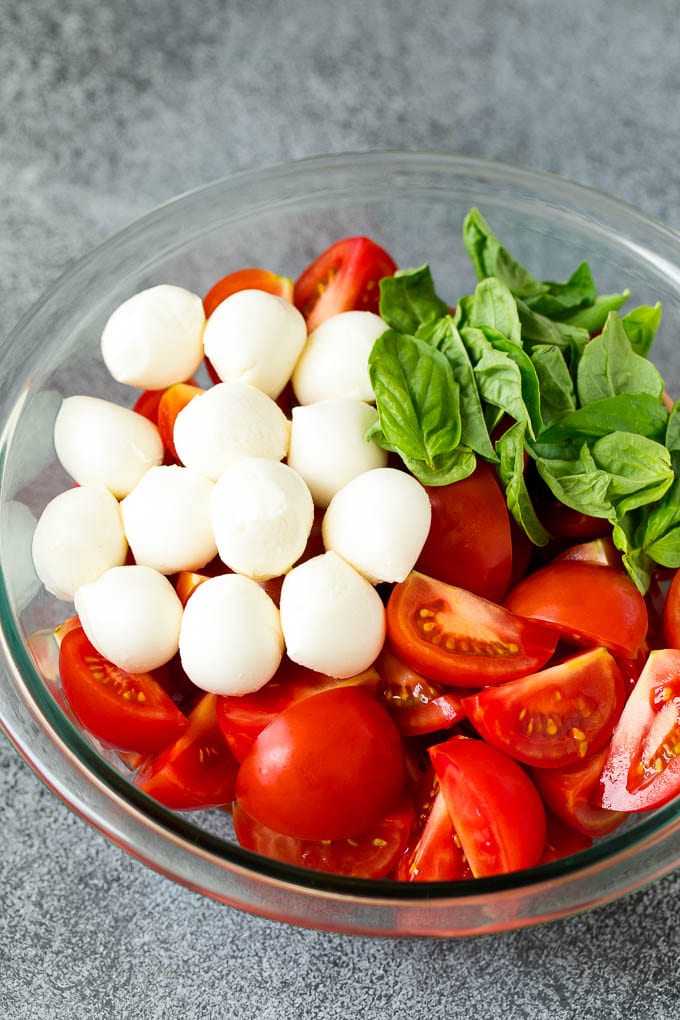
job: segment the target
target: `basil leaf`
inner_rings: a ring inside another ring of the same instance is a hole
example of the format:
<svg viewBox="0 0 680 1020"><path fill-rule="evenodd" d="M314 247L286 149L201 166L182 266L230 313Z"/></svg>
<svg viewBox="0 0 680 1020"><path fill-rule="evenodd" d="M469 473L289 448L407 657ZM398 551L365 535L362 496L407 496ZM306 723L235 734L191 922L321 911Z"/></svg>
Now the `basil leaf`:
<svg viewBox="0 0 680 1020"><path fill-rule="evenodd" d="M466 295L459 298L453 314L453 323L459 331L464 327L471 324L472 307L474 299L474 295Z"/></svg>
<svg viewBox="0 0 680 1020"><path fill-rule="evenodd" d="M583 351L590 341L590 335L588 331L580 327L554 321L533 311L526 303L518 299L517 307L521 325L524 347L530 350L535 344L545 344L555 346L563 352L572 373L575 371Z"/></svg>
<svg viewBox="0 0 680 1020"><path fill-rule="evenodd" d="M671 462L675 475L673 482L661 500L650 508L644 516L640 525L640 544L654 561L663 566L676 569L680 567L680 451L671 452Z"/></svg>
<svg viewBox="0 0 680 1020"><path fill-rule="evenodd" d="M653 306L641 306L632 310L621 319L634 351L639 355L646 358L650 350L657 330L661 322L662 314L660 302Z"/></svg>
<svg viewBox="0 0 680 1020"><path fill-rule="evenodd" d="M538 344L532 348L530 355L538 380L540 396L540 412L544 425L548 426L576 407L576 401L571 376L562 351L554 345Z"/></svg>
<svg viewBox="0 0 680 1020"><path fill-rule="evenodd" d="M442 484L460 477L461 455L456 452L461 434L459 391L451 366L445 355L422 340L388 330L376 340L369 357L369 372L376 399L378 420L366 435L384 448L399 453L418 479L428 478L428 484Z"/></svg>
<svg viewBox="0 0 680 1020"><path fill-rule="evenodd" d="M530 423L530 416L522 394L522 376L518 366L508 353L495 347L488 339L483 329L475 327L464 327L460 334L470 355L477 384L481 395L484 401L518 421L524 420ZM512 346L516 350L521 350L507 341L508 346Z"/></svg>
<svg viewBox="0 0 680 1020"><path fill-rule="evenodd" d="M591 402L586 406L565 414L540 435L541 442L559 442L562 438L602 437L612 432L628 432L638 434L662 443L665 436L668 414L661 400L648 394L621 394Z"/></svg>
<svg viewBox="0 0 680 1020"><path fill-rule="evenodd" d="M674 474L669 451L663 445L645 437L625 432L614 432L597 440L591 447L592 458L597 467L609 475L608 499L615 505L617 517L628 511L655 501L661 498L673 482Z"/></svg>
<svg viewBox="0 0 680 1020"><path fill-rule="evenodd" d="M446 455L434 456L431 466L420 460L413 460L399 451L401 457L405 465L418 479L423 485L430 486L448 485L468 477L474 472L477 463L475 453L468 448L461 445Z"/></svg>
<svg viewBox="0 0 680 1020"><path fill-rule="evenodd" d="M602 329L610 312L619 310L630 296L630 290L624 290L623 292L603 295L598 295L591 304L566 317L563 321L572 326L577 326L587 330L589 334L594 334Z"/></svg>
<svg viewBox="0 0 680 1020"><path fill-rule="evenodd" d="M477 209L473 207L465 218L463 226L463 240L467 251L479 280L489 277L497 277L505 283L514 295L522 297L541 293L545 288L528 270L513 258L501 244Z"/></svg>
<svg viewBox="0 0 680 1020"><path fill-rule="evenodd" d="M641 593L645 594L649 587L654 567L654 563L636 539L638 528L637 514L624 514L614 525L612 535L613 542L622 554L623 565Z"/></svg>
<svg viewBox="0 0 680 1020"><path fill-rule="evenodd" d="M526 422L517 422L506 431L496 443L496 449L500 459L499 470L499 477L505 489L506 501L511 514L533 543L538 546L544 546L549 542L550 536L539 520L531 500L525 481L524 444L526 431Z"/></svg>
<svg viewBox="0 0 680 1020"><path fill-rule="evenodd" d="M475 290L469 316L468 325L478 327L490 326L506 337L516 345L521 346L521 328L515 300L509 289L501 280L494 278L488 278L480 281Z"/></svg>
<svg viewBox="0 0 680 1020"><path fill-rule="evenodd" d="M608 497L610 474L598 466L584 442L576 459L565 459L537 457L536 464L538 473L556 498L569 507L581 513L592 516L611 519L614 515L614 509Z"/></svg>
<svg viewBox="0 0 680 1020"><path fill-rule="evenodd" d="M663 392L663 380L652 363L635 353L619 316L615 313L610 313L602 333L591 341L584 350L578 367L577 378L577 392L582 405L623 393L647 393L660 398Z"/></svg>
<svg viewBox="0 0 680 1020"><path fill-rule="evenodd" d="M543 281L544 292L539 294L526 297L526 303L533 310L551 319L562 319L584 307L592 305L596 297L596 290L587 262L582 262L568 280L563 283L548 281Z"/></svg>
<svg viewBox="0 0 680 1020"><path fill-rule="evenodd" d="M680 399L674 405L670 413L666 432L665 445L671 451L680 451Z"/></svg>
<svg viewBox="0 0 680 1020"><path fill-rule="evenodd" d="M519 371L522 399L525 406L529 424L529 430L532 438L538 435L543 427L540 409L540 391L538 377L532 361L525 351L496 330L487 326L482 326L482 331L495 350L506 354L516 365Z"/></svg>
<svg viewBox="0 0 680 1020"><path fill-rule="evenodd" d="M469 355L451 316L447 315L434 323L420 328L417 335L444 354L450 363L460 391L459 396L461 420L461 443L487 460L496 461L497 457L490 439L485 419L480 396Z"/></svg>
<svg viewBox="0 0 680 1020"><path fill-rule="evenodd" d="M379 312L384 321L394 330L407 334L415 334L421 325L434 321L440 317L449 313L449 309L445 302L436 295L430 269L427 264L419 268L407 270L398 270L393 276L383 278L380 282L380 301Z"/></svg>

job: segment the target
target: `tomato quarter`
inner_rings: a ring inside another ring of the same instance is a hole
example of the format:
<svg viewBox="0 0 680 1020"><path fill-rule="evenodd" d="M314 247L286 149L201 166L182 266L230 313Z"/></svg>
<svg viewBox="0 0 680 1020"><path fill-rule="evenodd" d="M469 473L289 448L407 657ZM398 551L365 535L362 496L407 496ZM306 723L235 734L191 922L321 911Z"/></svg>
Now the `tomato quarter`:
<svg viewBox="0 0 680 1020"><path fill-rule="evenodd" d="M622 824L626 817L626 813L608 810L597 805L603 767L609 753L609 747L605 746L583 760L572 765L557 769L536 768L532 770L532 777L546 806L568 825L582 834L595 838L606 835Z"/></svg>
<svg viewBox="0 0 680 1020"><path fill-rule="evenodd" d="M217 306L234 293L244 290L261 290L293 302L293 280L259 268L250 268L233 272L222 278L213 285L204 297L203 302L206 319L210 316Z"/></svg>
<svg viewBox="0 0 680 1020"><path fill-rule="evenodd" d="M381 699L394 719L401 733L406 736L414 736L449 728L466 715L460 696L417 673L399 659L387 642L375 664L382 683Z"/></svg>
<svg viewBox="0 0 680 1020"><path fill-rule="evenodd" d="M663 616L663 628L666 639L670 647L680 649L680 569L675 574L669 588L664 607Z"/></svg>

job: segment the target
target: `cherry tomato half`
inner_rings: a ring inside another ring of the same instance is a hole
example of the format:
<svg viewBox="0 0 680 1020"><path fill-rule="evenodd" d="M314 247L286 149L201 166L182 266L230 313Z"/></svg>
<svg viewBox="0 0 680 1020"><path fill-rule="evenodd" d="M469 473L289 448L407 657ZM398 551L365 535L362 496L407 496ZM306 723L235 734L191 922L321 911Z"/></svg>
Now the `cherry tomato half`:
<svg viewBox="0 0 680 1020"><path fill-rule="evenodd" d="M549 811L546 811L546 840L544 850L539 863L543 864L552 862L582 851L591 847L593 842L591 838L575 830Z"/></svg>
<svg viewBox="0 0 680 1020"><path fill-rule="evenodd" d="M310 332L328 318L341 312L351 310L378 311L380 294L379 282L383 277L392 276L397 268L396 263L386 251L367 237L360 236L342 239L332 245L307 267L295 282L294 291L294 303L304 316Z"/></svg>
<svg viewBox="0 0 680 1020"><path fill-rule="evenodd" d="M513 680L496 687L489 687L464 700L470 720L483 738L524 764L555 768L579 761L607 743L622 710L624 699L624 682L614 657L602 647L573 657L536 673Z"/></svg>
<svg viewBox="0 0 680 1020"><path fill-rule="evenodd" d="M634 658L645 638L648 625L647 611L644 599L628 575L617 569L588 562L570 561L554 561L524 579L510 593L504 603L507 609L518 615L543 622L559 629L566 638L580 644L603 645L619 656Z"/></svg>
<svg viewBox="0 0 680 1020"><path fill-rule="evenodd" d="M233 817L235 834L242 847L286 863L321 871L361 878L378 879L386 877L392 872L404 851L415 814L411 798L405 793L395 807L367 832L343 839L316 841L298 839L275 832L249 816L238 803L234 806Z"/></svg>
<svg viewBox="0 0 680 1020"><path fill-rule="evenodd" d="M499 683L537 670L553 655L557 642L557 631L514 615L502 607L464 590L433 579L414 571L402 582L395 585L387 605L387 631L394 649L403 661L424 676L448 685L479 686Z"/></svg>
<svg viewBox="0 0 680 1020"><path fill-rule="evenodd" d="M449 728L466 716L459 694L446 689L413 670L400 659L386 642L375 664L382 683L381 699L392 716L402 734L406 736L415 736Z"/></svg>
<svg viewBox="0 0 680 1020"><path fill-rule="evenodd" d="M206 319L210 316L217 306L223 302L226 298L239 291L252 289L259 290L281 297L292 303L294 290L293 281L270 271L258 268L247 268L230 273L215 283L205 295L203 302Z"/></svg>
<svg viewBox="0 0 680 1020"><path fill-rule="evenodd" d="M366 689L358 687L337 687L298 701L278 715L257 737L237 776L236 797L241 807L259 822L278 832L304 840L344 839L369 830L396 805L405 785L404 753L399 732L387 712Z"/></svg>
<svg viewBox="0 0 680 1020"><path fill-rule="evenodd" d="M410 835L408 845L398 863L395 876L397 880L413 882L432 881L451 881L472 878L472 873L466 860L458 837L454 828L434 770L431 765L417 808L416 822Z"/></svg>
<svg viewBox="0 0 680 1020"><path fill-rule="evenodd" d="M670 647L680 649L680 570L677 570L674 576L667 594L663 614L663 628L666 639Z"/></svg>
<svg viewBox="0 0 680 1020"><path fill-rule="evenodd" d="M187 730L179 739L145 764L135 779L135 785L164 805L175 810L190 810L229 805L232 801L238 764L226 744L217 723L215 714L216 694L204 694L191 712Z"/></svg>
<svg viewBox="0 0 680 1020"><path fill-rule="evenodd" d="M157 412L157 421L160 434L165 448L175 461L179 460L174 444L174 427L176 419L181 410L195 397L205 392L202 388L186 383L177 383L164 391L159 402Z"/></svg>
<svg viewBox="0 0 680 1020"><path fill-rule="evenodd" d="M454 737L444 743L431 747L429 752L438 778L450 817L473 875L479 877L500 874L534 866L540 861L544 848L546 827L545 810L535 786L521 766L501 751L482 741L463 737Z"/></svg>
<svg viewBox="0 0 680 1020"><path fill-rule="evenodd" d="M629 697L613 734L609 753L602 772L602 792L598 802L604 807L616 811L639 811L661 806L680 793L680 649L652 650L636 685Z"/></svg>
<svg viewBox="0 0 680 1020"><path fill-rule="evenodd" d="M562 768L534 768L531 774L545 805L570 827L585 835L596 838L606 835L621 825L627 816L624 812L611 811L601 807L597 803L603 767L609 753L608 745L579 762Z"/></svg>
<svg viewBox="0 0 680 1020"><path fill-rule="evenodd" d="M93 736L117 750L152 753L161 749L179 737L188 727L188 720L176 706L152 673L131 674L119 668L99 654L86 637L82 627L78 626L66 632L61 642L59 657L59 667L63 691L76 718Z"/></svg>
<svg viewBox="0 0 680 1020"><path fill-rule="evenodd" d="M427 575L450 584L458 586L492 601L500 601L506 593L510 581L513 550L509 516L505 499L491 469L480 460L472 476L448 485L426 487L432 510L431 526L427 539L416 565L416 569Z"/></svg>

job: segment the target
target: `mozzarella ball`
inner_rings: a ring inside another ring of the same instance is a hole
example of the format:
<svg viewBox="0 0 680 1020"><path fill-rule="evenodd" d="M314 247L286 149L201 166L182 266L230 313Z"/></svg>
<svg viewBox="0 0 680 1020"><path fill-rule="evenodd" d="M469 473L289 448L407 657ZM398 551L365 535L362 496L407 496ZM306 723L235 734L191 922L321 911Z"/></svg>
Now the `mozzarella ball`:
<svg viewBox="0 0 680 1020"><path fill-rule="evenodd" d="M124 564L126 558L127 546L118 502L108 490L102 487L80 486L61 493L51 500L44 509L33 534L32 553L35 570L46 589L60 599L72 602L77 588L98 579L107 569Z"/></svg>
<svg viewBox="0 0 680 1020"><path fill-rule="evenodd" d="M203 332L206 320L200 296L180 287L169 285L159 285L140 292L121 304L112 314L105 325L101 338L101 349L104 361L110 373L117 381L145 389L163 389L189 378L199 366L203 357Z"/></svg>
<svg viewBox="0 0 680 1020"><path fill-rule="evenodd" d="M370 402L375 399L368 371L368 359L375 340L389 327L376 313L362 311L346 311L331 317L323 322L311 333L293 374L292 381L296 397L302 405L334 397L351 397Z"/></svg>
<svg viewBox="0 0 680 1020"><path fill-rule="evenodd" d="M276 403L259 389L239 381L231 381L218 384L191 400L177 415L173 436L176 451L183 464L215 481L229 465L246 457L264 457L278 462L287 454L290 424Z"/></svg>
<svg viewBox="0 0 680 1020"><path fill-rule="evenodd" d="M112 402L89 396L73 396L64 399L55 421L54 440L57 457L67 472L81 485L103 486L111 491L116 498L122 498L130 492L150 468L161 463L164 455L163 444L157 427L143 416Z"/></svg>
<svg viewBox="0 0 680 1020"><path fill-rule="evenodd" d="M260 389L273 398L279 395L290 378L307 338L306 320L294 305L282 298L260 290L249 289L233 293L217 307L208 320L204 336L205 352L221 380L240 380Z"/></svg>
<svg viewBox="0 0 680 1020"><path fill-rule="evenodd" d="M337 491L360 473L387 465L387 452L379 447L376 442L365 438L366 431L378 419L377 411L370 405L355 398L335 398L293 408L290 444L287 463L300 474L309 487L316 505L325 509Z"/></svg>
<svg viewBox="0 0 680 1020"><path fill-rule="evenodd" d="M314 512L312 496L301 476L285 464L261 458L247 458L230 465L215 484L210 503L210 513L219 556L231 569L259 580L277 577L288 571L303 553L312 527Z"/></svg>
<svg viewBox="0 0 680 1020"><path fill-rule="evenodd" d="M392 468L379 468L357 476L334 496L324 516L322 531L325 547L341 556L372 583L382 581L401 582L414 567L428 534L431 520L431 504L425 488L411 474Z"/></svg>
<svg viewBox="0 0 680 1020"><path fill-rule="evenodd" d="M280 664L284 648L278 609L268 595L251 579L238 574L228 574L209 579L200 584L187 602L182 623L179 646L182 666L193 683L203 690L223 695L242 695L258 690L274 675Z"/></svg>
<svg viewBox="0 0 680 1020"><path fill-rule="evenodd" d="M381 600L374 588L355 570L335 553L331 551L311 559L293 568L283 581L280 602L281 621L288 657L299 664L330 676L342 678L352 676L368 668L378 656L385 639L385 611Z"/></svg>
<svg viewBox="0 0 680 1020"><path fill-rule="evenodd" d="M196 571L216 556L217 548L210 520L209 503L214 483L203 475L184 467L176 466L161 466L150 469L135 488L120 504L125 532L136 562L153 568L166 575L183 570Z"/></svg>
<svg viewBox="0 0 680 1020"><path fill-rule="evenodd" d="M95 581L86 584L77 589L74 600L76 612L87 637L101 655L125 671L135 673L152 670L169 661L177 652L183 611L181 603L168 579L150 567L139 565L116 566L105 572Z"/></svg>

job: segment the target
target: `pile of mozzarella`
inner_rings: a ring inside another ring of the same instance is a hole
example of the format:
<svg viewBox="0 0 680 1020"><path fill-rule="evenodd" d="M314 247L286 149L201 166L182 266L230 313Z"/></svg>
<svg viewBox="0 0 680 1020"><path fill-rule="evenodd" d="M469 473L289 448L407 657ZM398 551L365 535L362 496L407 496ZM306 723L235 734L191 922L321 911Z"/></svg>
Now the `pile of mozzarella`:
<svg viewBox="0 0 680 1020"><path fill-rule="evenodd" d="M114 311L104 329L100 343L105 364L115 380L146 390L161 390L192 377L206 354L222 381L193 398L177 415L173 437L180 465L164 465L164 448L157 426L140 414L112 402L85 395L64 398L55 422L54 441L58 459L77 485L55 497L45 508L33 536L33 558L37 574L50 593L72 602L87 637L101 655L128 672L144 672L163 665L179 651L184 671L198 688L222 694L243 694L259 689L275 674L284 652L299 664L335 677L349 677L367 668L379 654L385 638L385 610L374 585L402 580L414 566L429 531L431 510L427 492L411 474L387 467L387 454L364 435L377 417L367 364L373 342L386 327L380 316L359 310L337 314L308 335L304 318L290 302L259 290L240 291L227 298L206 321L200 297L181 288L163 284L136 294ZM183 607L168 577L180 571L199 571L218 555L229 571L201 582ZM299 563L312 529L315 505L323 510L324 553ZM298 402L290 422L275 401L290 379ZM264 580L284 575L279 608L260 585Z"/></svg>

